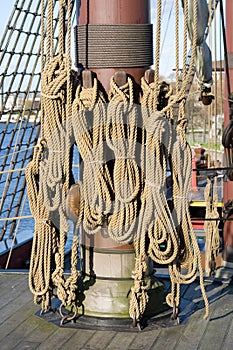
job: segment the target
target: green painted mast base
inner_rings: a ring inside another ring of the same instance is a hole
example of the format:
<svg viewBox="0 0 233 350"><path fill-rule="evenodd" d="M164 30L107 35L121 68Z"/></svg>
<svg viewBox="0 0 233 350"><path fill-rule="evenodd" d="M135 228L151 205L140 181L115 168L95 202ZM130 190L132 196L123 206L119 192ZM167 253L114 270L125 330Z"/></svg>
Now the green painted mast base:
<svg viewBox="0 0 233 350"><path fill-rule="evenodd" d="M83 245L83 259L89 266L93 266L91 274L84 273L86 276L83 282L85 286L91 286L84 291L83 302L83 315L88 316L106 318L129 318L129 304L133 282L131 275L134 268L135 260L135 253L133 249L127 249L123 250L111 249L89 248ZM150 260L148 258L148 268L146 280L150 287L148 290L149 301L145 312L143 316L148 317L154 316L166 310L169 308L165 301L166 289L165 285L153 275L153 268ZM85 263L84 270L87 265Z"/></svg>

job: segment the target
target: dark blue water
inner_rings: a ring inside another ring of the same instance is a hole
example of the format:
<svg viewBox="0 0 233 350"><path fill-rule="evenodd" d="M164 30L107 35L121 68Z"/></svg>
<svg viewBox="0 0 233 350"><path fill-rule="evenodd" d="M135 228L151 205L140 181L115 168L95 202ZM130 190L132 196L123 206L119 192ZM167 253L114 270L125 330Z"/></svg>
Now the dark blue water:
<svg viewBox="0 0 233 350"><path fill-rule="evenodd" d="M12 169L24 169L31 159L32 155L33 146L38 135L38 124L24 122L19 125L16 123L11 123L7 125L6 123L0 123L0 208L0 253L11 246L13 237L16 236L16 242L20 243L32 237L34 233L34 218L27 218L13 221L11 220L6 220L2 221L2 219L18 216L22 217L27 216L31 216L31 213L27 196L27 188L25 185L25 170L8 173L5 171ZM70 222L70 231L67 237L67 245L71 245L73 228ZM79 155L76 147L75 146L73 160L75 164L79 164ZM75 165L73 172L76 181L78 180L79 174L79 169Z"/></svg>
<svg viewBox="0 0 233 350"><path fill-rule="evenodd" d="M26 194L25 179L25 170L7 173L8 170L25 168L29 161L32 154L32 148L36 135L37 125L29 123L11 123L7 125L6 123L0 123L0 177L0 215L1 219L0 223L0 233L1 237L0 250L1 251L12 245L12 238L17 233L17 242L19 243L33 236L33 231L34 223L33 219L24 219L13 221L12 220L2 221L2 219L17 216L27 216L31 215L29 205Z"/></svg>

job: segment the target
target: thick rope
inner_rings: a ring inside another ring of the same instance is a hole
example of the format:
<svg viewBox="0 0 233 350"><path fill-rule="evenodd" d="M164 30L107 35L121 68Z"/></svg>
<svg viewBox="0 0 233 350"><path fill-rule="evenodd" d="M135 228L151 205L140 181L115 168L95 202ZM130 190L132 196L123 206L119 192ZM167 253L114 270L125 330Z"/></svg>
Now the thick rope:
<svg viewBox="0 0 233 350"><path fill-rule="evenodd" d="M59 35L61 41L60 52L58 56L54 57L53 36L53 0L48 0L46 48L46 65L42 62L41 82L42 86L41 99L42 110L41 127L43 139L43 148L40 146L40 157L36 153L26 170L26 176L28 185L30 205L35 221L35 232L31 258L29 284L31 290L35 296L35 302L42 302L42 310L46 311L49 307L52 290L52 284L57 288L57 295L64 305L71 305L75 300L75 292L78 276L77 269L78 248L77 235L75 235L72 249L71 276L65 281L64 274L64 253L66 234L69 229L66 212L66 197L70 186L71 176L70 152L72 145L72 139L70 123L72 98L72 89L75 80L71 74L70 43L70 34L67 35L67 54L64 54L64 38L61 39L64 34L63 15L67 9L67 29L71 31L71 2L60 1L60 17L61 23ZM42 37L44 37L44 19L42 19ZM44 2L42 2L42 13L44 16ZM42 57L44 54L44 45L42 45ZM35 180L39 174L39 183Z"/></svg>
<svg viewBox="0 0 233 350"><path fill-rule="evenodd" d="M177 302L179 297L178 286L181 283L192 283L195 279L199 271L200 285L206 308L206 312L204 316L205 320L208 316L209 310L209 306L204 287L203 274L201 263L201 257L195 233L192 224L189 209L188 195L190 191L191 187L192 161L190 148L183 137L185 135L184 130L181 129L182 134L178 133L177 141L174 145L172 156L173 190L173 194L174 212L177 213L177 222L180 239L180 252L178 261L176 263L169 266L169 270L172 284L177 286L167 298L167 301L170 306L178 306ZM181 273L181 266L186 270L184 274Z"/></svg>
<svg viewBox="0 0 233 350"><path fill-rule="evenodd" d="M106 218L112 212L112 183L108 167L106 163L106 126L107 122L106 105L106 100L98 81L94 79L93 88L83 88L79 86L76 92L76 97L73 104L73 115L72 122L75 138L83 163L83 178L81 188L81 193L84 203L83 223L85 230L89 233L94 233L101 228Z"/></svg>
<svg viewBox="0 0 233 350"><path fill-rule="evenodd" d="M184 110L187 85L189 81L194 61L197 33L197 0L194 0L194 9L192 54L188 72L183 73L183 82L179 85L177 81L175 96L168 90L166 95L167 105L161 108L159 96L162 85L159 81L159 62L161 15L162 0L158 1L157 37L155 58L156 64L154 83L148 84L142 79L142 120L134 101L134 86L130 77L124 86L119 87L112 77L108 108L106 111L106 100L96 78L92 89L86 89L79 85L71 112L73 80L71 74L70 45L67 45L67 56L63 51L65 42L61 32L64 25L62 18L60 25L60 51L58 57L53 57L52 0L48 0L48 28L46 47L46 64L42 73L42 127L43 145L25 170L28 179L30 204L35 220L35 234L30 275L30 287L37 300L42 301L42 309L46 311L49 307L52 284L57 288L57 295L64 306L76 303L79 274L77 270L78 244L77 229L82 219L85 230L90 234L99 231L107 219L109 235L118 242L134 242L136 260L133 274L134 284L132 288L129 312L131 317L137 320L143 315L148 301L146 275L148 257L160 264L168 264L172 287L171 291L166 300L171 307L178 307L180 300L180 283L192 283L199 272L201 289L206 307L205 319L210 311L204 288L200 253L189 213L188 198L191 181L191 153L185 137L186 120ZM70 149L72 145L72 129L83 163L83 180L79 184L81 199L73 238L71 276L65 281L64 274L64 250L66 233L68 229L66 214L66 203L71 180L70 163ZM106 161L106 143L113 152L115 160L112 180ZM137 130L142 126L143 130L143 145L140 150L141 159L136 159ZM166 182L168 169L172 172L173 188L172 199L168 203ZM179 103L178 123L175 130L166 117L172 120L174 103ZM176 9L176 47L179 48L179 30L178 11ZM183 71L185 66L187 51L186 35L184 37ZM70 41L70 4L68 0L68 37ZM60 0L60 14L63 15L67 1ZM178 70L179 54L177 52L176 65ZM143 165L142 171L139 170L138 161ZM187 16L187 9L184 5L184 11ZM37 183L38 173L40 177Z"/></svg>
<svg viewBox="0 0 233 350"><path fill-rule="evenodd" d="M115 199L113 213L109 220L108 232L113 239L122 242L132 242L134 238L135 227L138 214L138 196L141 189L141 182L139 169L136 158L137 134L137 126L141 124L137 106L134 102L134 88L132 79L129 76L126 84L119 87L116 83L113 76L111 79L109 97L109 101L107 115L107 144L114 153L115 162L113 172L113 183L115 195Z"/></svg>
<svg viewBox="0 0 233 350"><path fill-rule="evenodd" d="M207 184L204 191L206 207L206 214L205 218L206 218L204 225L204 229L206 234L205 265L205 273L208 278L215 268L217 255L218 255L220 245L219 230L218 232L219 220L216 219L220 217L217 208L218 197L217 190L217 179L215 176L214 181L214 185L210 179L207 179ZM213 196L211 196L211 191L213 191ZM215 219L217 221L211 220L207 219Z"/></svg>
<svg viewBox="0 0 233 350"><path fill-rule="evenodd" d="M146 254L145 241L145 234L140 239L136 239L134 243L135 255L135 268L131 276L134 278L134 284L131 289L129 312L130 317L138 322L145 311L149 298L147 294L147 290L149 289L150 285L146 281L145 274L148 268L147 264L148 258Z"/></svg>
<svg viewBox="0 0 233 350"><path fill-rule="evenodd" d="M54 236L54 230L50 224L49 219L49 214L43 203L43 196L40 189L38 189L38 180L40 159L43 151L43 141L40 141L34 150L33 160L28 165L25 172L27 184L28 197L31 211L35 220L35 226L33 242L31 254L31 258L29 276L29 286L30 290L34 295L34 303L42 303L42 310L47 311L50 306L50 294L51 272L52 237Z"/></svg>
<svg viewBox="0 0 233 350"><path fill-rule="evenodd" d="M186 87L189 79L194 61L197 32L197 0L194 0L194 24L191 61L187 75L185 67L187 51L187 35L184 36L184 45L183 68L186 72L182 74L184 80L180 86L177 78L176 94L169 99L166 107L159 109L158 97L160 88L158 80L158 72L159 66L156 60L154 82L149 84L142 78L143 97L142 102L142 112L146 136L145 175L145 187L142 200L138 229L140 233L140 240L145 242L145 235L148 235L149 241L148 252L139 249L140 243L136 244L136 258L137 266L132 289L132 295L130 307L131 318L137 316L137 320L141 316L140 311L144 311L147 289L139 286L144 286L143 279L143 264L138 262L142 262L147 254L156 262L160 264L168 264L172 287L171 293L166 298L168 305L178 308L180 296L180 283L190 283L194 281L199 271L201 289L206 308L204 319L208 317L209 309L208 301L204 290L203 273L201 266L201 256L191 221L188 204L188 194L190 190L192 169L191 164L191 153L185 135L186 120L184 111ZM168 167L171 171L173 183L172 205L168 205L166 194L166 176ZM173 114L172 108L176 102L179 102L178 122L175 131L164 117L166 111L170 119ZM158 1L157 27L159 27L156 45L156 54L159 50L161 11L161 1ZM178 1L176 1L176 46L179 47L179 38ZM178 77L179 52L176 55L177 76ZM187 16L187 8L185 3L184 11ZM185 27L187 30L187 18L185 18ZM182 267L186 269L186 273L181 272Z"/></svg>
<svg viewBox="0 0 233 350"><path fill-rule="evenodd" d="M147 291L149 287L146 283L144 278L146 270L145 258L149 255L154 261L164 265L173 262L177 257L179 244L175 226L174 225L171 212L166 197L166 184L167 168L170 155L173 138L171 124L163 117L157 114L151 114L146 107L147 99L147 92L143 95L146 99L142 99L142 108L143 122L146 133L145 168L145 185L144 192L141 197L141 209L139 215L138 232L136 241L134 241L136 258L136 262L134 274L134 285L131 290L132 294L130 304L130 317L136 317L137 321L146 309L146 301L148 300ZM149 246L146 250L145 241L148 234L149 241ZM163 248L165 243L165 249Z"/></svg>

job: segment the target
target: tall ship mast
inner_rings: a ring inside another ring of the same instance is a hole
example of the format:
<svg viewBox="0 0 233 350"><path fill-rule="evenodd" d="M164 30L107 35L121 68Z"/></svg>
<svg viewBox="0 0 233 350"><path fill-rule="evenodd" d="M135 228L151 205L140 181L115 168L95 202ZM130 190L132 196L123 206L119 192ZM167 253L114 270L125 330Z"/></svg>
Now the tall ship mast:
<svg viewBox="0 0 233 350"><path fill-rule="evenodd" d="M187 112L191 89L195 84L201 105L217 114L217 82L213 78L212 56L207 40L218 8L223 21L223 2L200 0L175 2L169 13L174 14L173 37L175 43L173 79L167 79L159 73L163 62L161 29L165 6L161 0L154 2L139 0L30 1L17 0L0 44L1 51L0 64L1 97L0 132L2 167L0 172L1 190L1 231L0 238L3 249L0 258L1 268L29 268L29 286L36 303L41 305L42 313L50 311L54 297L59 298L61 323L80 319L80 309L85 322L90 317L103 318L109 322L113 319L132 321L133 327L143 328L143 320L170 309L174 320L179 322L180 290L182 284L191 284L198 276L205 307L204 319L208 317L209 305L204 285L204 277L230 280L232 276L233 248L231 219L232 199L232 151L231 56L226 56L231 50L230 24L222 28L225 47L226 99L224 118L223 144L226 156L217 162L217 115L215 119L215 159L201 158L202 148L191 147L188 137L189 119ZM167 266L172 290L168 294L154 272L157 266ZM200 241L204 237L206 254L201 253ZM226 1L226 14L231 13L231 5ZM151 8L156 14L152 25L150 14ZM33 218L33 227L28 229L27 222ZM200 207L205 209L199 216ZM163 300L158 306L157 300Z"/></svg>

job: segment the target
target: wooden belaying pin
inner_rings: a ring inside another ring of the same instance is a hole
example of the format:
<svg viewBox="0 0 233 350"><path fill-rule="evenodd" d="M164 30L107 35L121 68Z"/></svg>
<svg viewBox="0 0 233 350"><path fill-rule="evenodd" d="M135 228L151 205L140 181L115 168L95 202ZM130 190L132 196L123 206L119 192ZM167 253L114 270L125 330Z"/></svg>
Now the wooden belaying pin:
<svg viewBox="0 0 233 350"><path fill-rule="evenodd" d="M88 70L83 70L82 75L82 86L85 88L92 88L94 83L94 73L92 71Z"/></svg>
<svg viewBox="0 0 233 350"><path fill-rule="evenodd" d="M154 82L154 71L153 69L149 69L145 71L144 75L145 81L149 84L153 82Z"/></svg>
<svg viewBox="0 0 233 350"><path fill-rule="evenodd" d="M118 70L120 71L116 71L114 75L114 78L115 82L119 87L125 85L127 82L127 75L125 71L123 70Z"/></svg>

